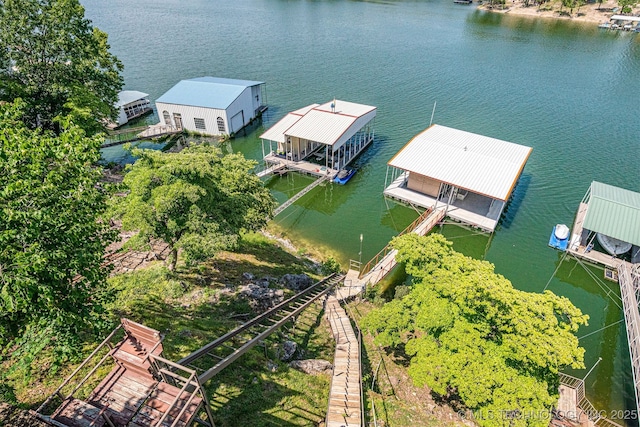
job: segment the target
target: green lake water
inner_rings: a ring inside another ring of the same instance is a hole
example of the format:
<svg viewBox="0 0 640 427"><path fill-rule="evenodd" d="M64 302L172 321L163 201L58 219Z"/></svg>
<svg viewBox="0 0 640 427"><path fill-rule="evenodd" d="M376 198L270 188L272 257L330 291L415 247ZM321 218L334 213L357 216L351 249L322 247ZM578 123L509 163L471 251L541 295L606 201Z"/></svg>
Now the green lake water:
<svg viewBox="0 0 640 427"><path fill-rule="evenodd" d="M579 331L589 369L601 356L602 360L586 380L588 397L599 410L635 409L627 342L619 303L616 283L602 281L603 271L566 260L557 268L562 255L547 247L548 236L556 222L572 223L576 208L593 179L640 192L640 35L600 31L594 25L484 13L448 0L417 1L245 0L229 1L125 0L83 0L88 18L108 34L113 51L124 63L125 88L147 92L153 101L181 79L205 75L266 81L269 109L263 119L224 147L258 160L262 156L259 134L289 111L315 102L322 103L335 98L377 106L375 143L356 161L359 171L346 186L329 185L316 189L274 219L299 246L330 251L343 264L359 257L359 235L363 233L363 261L368 260L418 215L415 211L382 198L387 161L414 135L428 126L435 101L435 123L530 146L534 149L496 234L489 236L449 224L440 231L454 242L458 251L489 261L519 289L539 292L546 288L567 297L591 317L589 325ZM272 178L268 184L280 202L310 182L310 177L288 176ZM127 158L116 146L104 156L121 162ZM569 372L582 378L588 370Z"/></svg>

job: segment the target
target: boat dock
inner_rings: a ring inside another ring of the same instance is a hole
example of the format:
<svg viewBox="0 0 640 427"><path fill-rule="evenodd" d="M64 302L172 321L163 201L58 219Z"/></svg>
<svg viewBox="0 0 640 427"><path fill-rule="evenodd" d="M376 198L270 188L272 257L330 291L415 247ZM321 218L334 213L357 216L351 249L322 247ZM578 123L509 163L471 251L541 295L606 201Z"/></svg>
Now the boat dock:
<svg viewBox="0 0 640 427"><path fill-rule="evenodd" d="M533 148L440 125L434 124L415 136L387 163L384 196L401 202L432 209L444 206L446 216L487 232L493 232L517 184L531 152Z"/></svg>
<svg viewBox="0 0 640 427"><path fill-rule="evenodd" d="M262 141L263 159L267 165L285 165L286 169L317 176L328 175L331 179L342 169L353 161L374 139L373 122L377 111L376 107L334 99L324 104L312 104L289 113L260 135Z"/></svg>
<svg viewBox="0 0 640 427"><path fill-rule="evenodd" d="M459 192L453 198L456 200L450 204L446 210L446 215L455 220L487 232L493 232L499 220L503 204L498 202L493 203L488 199L470 192L466 193ZM409 173L405 172L395 179L383 192L384 196L403 203L434 209L440 207L444 209L447 202L446 196L444 202L437 198L408 189L406 185Z"/></svg>
<svg viewBox="0 0 640 427"><path fill-rule="evenodd" d="M594 240L598 233L617 238L622 242L628 242L631 247L637 249L640 232L636 219L640 208L640 194L594 181L579 206L573 226L569 243L566 250L568 254L595 264L602 265L614 271L617 275L617 280L619 284L631 362L636 402L636 408L640 410L640 295L637 291L640 287L640 262L629 262L598 250L594 246ZM631 261L637 260L632 248ZM615 275L611 273L611 278L615 280Z"/></svg>
<svg viewBox="0 0 640 427"><path fill-rule="evenodd" d="M337 175L338 170L308 161L294 161L286 159L273 153L270 153L263 158L269 167L257 175L260 177L264 177L284 170L297 172L302 174L320 177L327 177L332 179Z"/></svg>

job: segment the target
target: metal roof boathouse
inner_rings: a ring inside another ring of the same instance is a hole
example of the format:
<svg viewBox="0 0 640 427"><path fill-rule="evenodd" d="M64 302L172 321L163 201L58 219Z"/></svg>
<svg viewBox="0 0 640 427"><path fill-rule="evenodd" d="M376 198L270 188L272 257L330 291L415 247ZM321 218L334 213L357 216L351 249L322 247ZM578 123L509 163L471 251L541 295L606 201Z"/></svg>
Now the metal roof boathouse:
<svg viewBox="0 0 640 427"><path fill-rule="evenodd" d="M264 82L210 77L201 77L181 81L156 100L156 107L161 121L159 125L172 127L178 130L182 129L207 135L231 135L239 131L262 113L266 108L266 99L265 86Z"/></svg>
<svg viewBox="0 0 640 427"><path fill-rule="evenodd" d="M115 126L121 126L133 119L152 111L148 97L148 94L137 91L127 90L119 92L118 96L118 100L115 106L118 111L118 117Z"/></svg>
<svg viewBox="0 0 640 427"><path fill-rule="evenodd" d="M272 168L284 168L318 176L333 177L367 147L373 141L374 135L373 121L376 115L376 107L339 100L335 100L322 104L312 104L289 113L261 135L264 161Z"/></svg>
<svg viewBox="0 0 640 427"><path fill-rule="evenodd" d="M450 218L473 226L489 232L493 232L531 152L533 148L439 125L432 125L409 141L388 163L384 195L399 201L427 208L443 207Z"/></svg>
<svg viewBox="0 0 640 427"><path fill-rule="evenodd" d="M594 181L580 204L574 225L568 250L572 254L596 263L615 268L619 263L618 257L626 258L633 263L640 263L640 193ZM596 238L599 245L595 246Z"/></svg>

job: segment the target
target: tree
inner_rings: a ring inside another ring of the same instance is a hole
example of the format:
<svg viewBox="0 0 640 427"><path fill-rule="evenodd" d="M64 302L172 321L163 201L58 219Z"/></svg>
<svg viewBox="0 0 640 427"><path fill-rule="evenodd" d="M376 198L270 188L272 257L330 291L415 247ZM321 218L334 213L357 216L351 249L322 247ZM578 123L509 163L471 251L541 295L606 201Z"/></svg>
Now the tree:
<svg viewBox="0 0 640 427"><path fill-rule="evenodd" d="M124 182L130 190L129 194L116 202L114 212L122 218L122 225L125 230L138 230L132 244L148 244L151 239L159 239L167 243L171 249L170 268L175 269L178 257L178 249L182 250L188 263L206 259L222 249L234 247L242 230L260 230L272 214L275 203L269 191L263 185L259 178L251 172L256 162L247 160L240 154L222 155L220 150L214 147L202 145L185 148L181 153L166 153L150 150L134 150L133 154L140 157L126 174Z"/></svg>
<svg viewBox="0 0 640 427"><path fill-rule="evenodd" d="M638 2L638 0L618 0L618 3L621 9L622 14L623 13L631 13L633 8Z"/></svg>
<svg viewBox="0 0 640 427"><path fill-rule="evenodd" d="M96 138L86 138L84 131L67 120L62 120L60 136L48 131L30 130L21 122L23 105L19 101L14 104L0 104L0 349L15 345L26 364L42 349L50 345L55 348L58 362L75 353L82 334L102 332L104 326L103 303L108 269L103 266L104 249L110 237L110 231L97 217L106 207L106 198L97 186L101 175L100 171L92 167L99 158L100 141Z"/></svg>
<svg viewBox="0 0 640 427"><path fill-rule="evenodd" d="M121 75L122 65L109 51L106 34L91 25L90 21L84 18L84 9L77 0L0 0L0 100L11 101L21 97L26 103L23 120L31 129L40 128L61 132L61 127L55 117L72 115L75 123L91 134L103 129L105 120L115 116L115 103L123 82Z"/></svg>
<svg viewBox="0 0 640 427"><path fill-rule="evenodd" d="M567 299L547 291L541 294L516 290L507 279L494 273L493 265L485 261L474 260L453 251L451 243L436 233L426 237L411 234L394 239L393 244L398 251L397 260L405 263L406 270L413 278L413 287L407 296L394 300L371 312L363 321L363 327L376 334L375 342L381 345L404 350L411 359L409 373L417 386L428 385L435 392L453 401L460 400L472 413L481 426L501 426L508 422L510 426L548 426L548 410L557 400L558 372L565 367L583 368L584 350L579 347L575 333L580 325L586 324L588 318Z"/></svg>

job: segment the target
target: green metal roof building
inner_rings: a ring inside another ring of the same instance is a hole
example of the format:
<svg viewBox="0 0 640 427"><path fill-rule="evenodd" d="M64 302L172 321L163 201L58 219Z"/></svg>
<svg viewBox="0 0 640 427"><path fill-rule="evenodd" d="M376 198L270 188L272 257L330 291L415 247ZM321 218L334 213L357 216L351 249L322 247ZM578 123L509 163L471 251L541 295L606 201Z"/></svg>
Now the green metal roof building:
<svg viewBox="0 0 640 427"><path fill-rule="evenodd" d="M589 204L584 221L583 227L588 230L606 235L640 247L640 193L593 181L584 199L584 203Z"/></svg>

